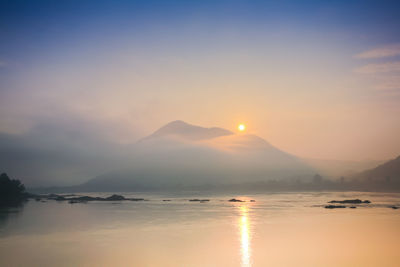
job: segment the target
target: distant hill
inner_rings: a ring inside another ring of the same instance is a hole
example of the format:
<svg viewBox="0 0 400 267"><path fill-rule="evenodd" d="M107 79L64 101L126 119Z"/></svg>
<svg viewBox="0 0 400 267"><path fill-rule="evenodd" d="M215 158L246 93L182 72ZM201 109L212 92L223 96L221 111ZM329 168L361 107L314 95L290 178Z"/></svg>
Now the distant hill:
<svg viewBox="0 0 400 267"><path fill-rule="evenodd" d="M372 182L399 182L400 184L400 156L396 158L380 165L378 167L361 172L353 176L353 178L361 180L364 180Z"/></svg>
<svg viewBox="0 0 400 267"><path fill-rule="evenodd" d="M322 159L302 158L304 162L316 169L318 173L326 177L331 177L335 179L343 176L348 177L359 173L367 169L371 169L376 167L385 161L371 160L356 161L344 160L330 160Z"/></svg>

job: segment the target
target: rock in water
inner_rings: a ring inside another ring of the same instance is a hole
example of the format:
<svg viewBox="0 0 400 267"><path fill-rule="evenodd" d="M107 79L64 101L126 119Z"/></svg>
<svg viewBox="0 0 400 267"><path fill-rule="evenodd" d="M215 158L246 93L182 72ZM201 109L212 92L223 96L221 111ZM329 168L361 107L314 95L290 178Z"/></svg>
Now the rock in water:
<svg viewBox="0 0 400 267"><path fill-rule="evenodd" d="M348 200L335 200L329 201L329 203L333 203L348 204L361 204L363 203L368 204L372 202L368 200L363 201L359 199L352 199Z"/></svg>
<svg viewBox="0 0 400 267"><path fill-rule="evenodd" d="M346 206L340 205L329 205L325 206L326 209L330 209L341 208L346 208Z"/></svg>
<svg viewBox="0 0 400 267"><path fill-rule="evenodd" d="M127 199L123 196L115 194L114 194L111 196L104 199L107 201L120 201L125 200Z"/></svg>
<svg viewBox="0 0 400 267"><path fill-rule="evenodd" d="M230 199L229 202L245 202L245 201L233 198L234 199Z"/></svg>

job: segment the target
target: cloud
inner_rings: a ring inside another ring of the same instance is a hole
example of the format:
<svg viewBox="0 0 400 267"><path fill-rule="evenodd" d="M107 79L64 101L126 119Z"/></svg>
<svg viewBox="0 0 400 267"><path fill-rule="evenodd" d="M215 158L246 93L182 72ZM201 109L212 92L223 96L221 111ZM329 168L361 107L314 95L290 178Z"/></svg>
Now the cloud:
<svg viewBox="0 0 400 267"><path fill-rule="evenodd" d="M370 75L374 79L376 83L374 87L376 90L389 93L397 93L400 89L400 61L392 61L387 62L375 63L370 63L357 68L353 71L360 74L366 74ZM392 44L364 52L357 55L354 57L365 59L376 59L400 56L400 44Z"/></svg>
<svg viewBox="0 0 400 267"><path fill-rule="evenodd" d="M391 44L393 45L389 45L370 50L361 53L355 56L358 58L368 59L379 58L391 57L398 56L400 55L400 44Z"/></svg>
<svg viewBox="0 0 400 267"><path fill-rule="evenodd" d="M385 77L380 80L382 80L381 83L376 86L376 89L382 91L399 91L400 89L400 76L394 76L392 77Z"/></svg>
<svg viewBox="0 0 400 267"><path fill-rule="evenodd" d="M396 61L394 62L378 63L374 63L368 64L356 69L355 72L360 73L370 74L379 73L387 73L400 72L400 61Z"/></svg>

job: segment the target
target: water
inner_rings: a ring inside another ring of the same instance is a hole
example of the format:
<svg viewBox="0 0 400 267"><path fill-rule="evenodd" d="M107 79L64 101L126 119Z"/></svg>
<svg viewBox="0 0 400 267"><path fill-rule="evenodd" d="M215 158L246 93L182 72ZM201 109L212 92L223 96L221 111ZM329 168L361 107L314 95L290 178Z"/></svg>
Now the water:
<svg viewBox="0 0 400 267"><path fill-rule="evenodd" d="M128 197L142 197L148 200L143 202L94 202L74 204L52 201L42 202L30 201L19 209L3 210L0 214L0 266L309 266L400 266L400 254L398 250L400 243L400 210L390 209L390 205L400 205L400 194L366 193L293 193L242 195L205 195L190 193L177 195L123 194ZM322 205L332 199L370 199L373 205L361 205L356 209L324 209ZM253 199L257 201L237 203L227 202L229 198ZM210 203L189 202L189 198L210 198ZM163 199L172 200L167 203Z"/></svg>

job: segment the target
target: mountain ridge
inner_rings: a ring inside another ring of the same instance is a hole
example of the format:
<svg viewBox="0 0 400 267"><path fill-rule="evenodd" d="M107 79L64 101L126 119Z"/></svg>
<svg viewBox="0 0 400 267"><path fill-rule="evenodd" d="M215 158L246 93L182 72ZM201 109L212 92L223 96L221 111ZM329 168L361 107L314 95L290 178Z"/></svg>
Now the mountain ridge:
<svg viewBox="0 0 400 267"><path fill-rule="evenodd" d="M105 173L94 178L83 184L83 188L115 188L113 190L131 188L176 188L196 186L224 184L236 184L246 182L256 182L277 179L283 179L311 177L315 171L296 157L275 147L262 138L251 134L236 134L231 131L216 127L207 128L190 124L183 121L177 120L166 124L148 136L144 137L134 145L127 156L131 161L123 168Z"/></svg>
<svg viewBox="0 0 400 267"><path fill-rule="evenodd" d="M374 168L363 171L353 176L354 179L365 179L371 181L386 181L388 182L392 180L399 182L400 182L400 156L381 164Z"/></svg>
<svg viewBox="0 0 400 267"><path fill-rule="evenodd" d="M139 142L150 139L155 138L173 136L182 137L188 140L202 140L209 139L217 137L230 135L234 134L233 132L222 128L217 127L213 127L209 128L193 125L185 122L181 120L177 120L170 122L160 128L151 134L139 140Z"/></svg>

